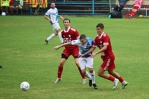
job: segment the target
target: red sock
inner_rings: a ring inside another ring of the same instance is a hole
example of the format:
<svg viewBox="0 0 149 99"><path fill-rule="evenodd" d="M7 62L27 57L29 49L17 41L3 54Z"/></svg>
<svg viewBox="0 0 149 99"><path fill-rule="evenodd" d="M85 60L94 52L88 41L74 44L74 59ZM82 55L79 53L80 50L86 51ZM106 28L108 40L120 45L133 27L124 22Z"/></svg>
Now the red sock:
<svg viewBox="0 0 149 99"><path fill-rule="evenodd" d="M82 77L82 79L85 79L86 78L85 75L84 76L81 72L81 70L79 66L78 69L80 73L80 74Z"/></svg>
<svg viewBox="0 0 149 99"><path fill-rule="evenodd" d="M116 79L112 76L109 76L108 80L114 81Z"/></svg>
<svg viewBox="0 0 149 99"><path fill-rule="evenodd" d="M58 67L58 78L61 78L62 73L63 69L63 67L64 66L60 65Z"/></svg>
<svg viewBox="0 0 149 99"><path fill-rule="evenodd" d="M118 78L121 83L125 80L121 77Z"/></svg>

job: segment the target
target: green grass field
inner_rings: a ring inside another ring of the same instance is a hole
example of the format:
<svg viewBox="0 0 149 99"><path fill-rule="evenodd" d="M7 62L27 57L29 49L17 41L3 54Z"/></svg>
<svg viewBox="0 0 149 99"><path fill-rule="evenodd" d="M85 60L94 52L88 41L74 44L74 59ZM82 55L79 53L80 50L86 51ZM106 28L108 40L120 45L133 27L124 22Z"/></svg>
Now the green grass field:
<svg viewBox="0 0 149 99"><path fill-rule="evenodd" d="M118 19L109 19L97 16L75 17L77 16L63 16L71 19L71 26L77 29L81 35L83 33L92 38L93 38L97 35L96 32L95 27L99 22L104 23L105 27L105 31L110 35L114 51L116 58L115 62L117 66L116 71L122 75L129 83L125 90L121 89L121 84L120 82L116 90L112 90L113 83L109 81L97 76L97 72L102 61L99 54L94 60L94 66L96 73L96 82L99 88L98 90L93 90L95 89L89 87L88 84L84 85L81 84L81 78L77 69L71 56L64 66L63 77L62 81L58 84L53 83L57 77L57 69L61 56L60 57L63 48L57 51L52 48L60 43L57 36L46 46L44 41L46 37L52 33L52 29L48 22L41 16L7 16L5 17L0 17L0 63L3 67L0 70L0 99L149 99L149 60L149 21L147 18L143 19L144 18L134 20ZM19 88L22 81L28 81L32 87L27 91L23 91ZM62 20L60 24L63 29Z"/></svg>

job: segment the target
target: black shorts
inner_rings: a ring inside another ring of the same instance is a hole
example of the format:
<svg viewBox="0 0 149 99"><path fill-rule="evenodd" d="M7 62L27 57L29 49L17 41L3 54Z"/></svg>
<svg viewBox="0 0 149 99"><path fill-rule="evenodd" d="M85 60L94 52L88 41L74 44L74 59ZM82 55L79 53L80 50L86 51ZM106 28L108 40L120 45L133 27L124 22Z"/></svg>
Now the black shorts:
<svg viewBox="0 0 149 99"><path fill-rule="evenodd" d="M67 61L68 57L64 54L61 54L61 58L65 58ZM80 58L77 56L73 57L76 58Z"/></svg>

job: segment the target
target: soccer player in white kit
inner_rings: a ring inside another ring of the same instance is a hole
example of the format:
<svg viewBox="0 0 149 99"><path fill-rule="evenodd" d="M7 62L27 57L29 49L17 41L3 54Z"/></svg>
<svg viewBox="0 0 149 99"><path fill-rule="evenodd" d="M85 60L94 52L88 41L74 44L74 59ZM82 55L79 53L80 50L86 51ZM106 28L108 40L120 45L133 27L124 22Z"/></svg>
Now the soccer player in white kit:
<svg viewBox="0 0 149 99"><path fill-rule="evenodd" d="M89 79L89 86L91 87L93 84L94 89L98 89L98 88L95 82L95 71L93 69L93 58L89 57L92 55L92 52L84 56L79 58L79 62L82 73L82 74L86 75ZM83 35L80 35L79 39L71 41L72 42L65 43L55 47L56 50L62 47L69 45L77 45L79 47L79 51L81 51L78 53L82 54L86 53L88 51L92 48L94 41L90 38L86 38L86 35L82 34ZM90 74L86 71L86 67L88 67L90 72Z"/></svg>
<svg viewBox="0 0 149 99"><path fill-rule="evenodd" d="M52 33L48 38L47 37L45 41L47 46L48 42L49 41L53 38L58 35L61 42L62 44L63 40L60 34L61 30L61 29L58 22L58 16L62 21L64 18L62 16L58 15L58 10L55 6L55 3L52 2L50 6L51 8L45 13L44 18L49 21L53 28L54 32L55 33Z"/></svg>

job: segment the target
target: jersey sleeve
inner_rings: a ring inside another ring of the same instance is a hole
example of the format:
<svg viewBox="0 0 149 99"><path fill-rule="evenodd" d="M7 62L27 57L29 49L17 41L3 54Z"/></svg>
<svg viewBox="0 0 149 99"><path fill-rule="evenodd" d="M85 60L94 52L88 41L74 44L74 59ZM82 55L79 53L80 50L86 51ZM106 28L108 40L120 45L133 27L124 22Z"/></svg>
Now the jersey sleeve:
<svg viewBox="0 0 149 99"><path fill-rule="evenodd" d="M110 41L108 36L106 35L103 40L103 45L109 45L109 41Z"/></svg>
<svg viewBox="0 0 149 99"><path fill-rule="evenodd" d="M50 14L50 9L44 14L47 16L51 15Z"/></svg>
<svg viewBox="0 0 149 99"><path fill-rule="evenodd" d="M78 31L76 29L75 32L75 36L78 40L80 36Z"/></svg>
<svg viewBox="0 0 149 99"><path fill-rule="evenodd" d="M74 40L69 43L72 45L77 45L81 42L78 40Z"/></svg>

